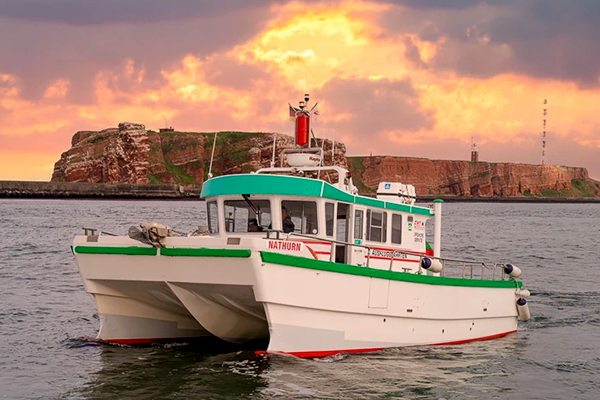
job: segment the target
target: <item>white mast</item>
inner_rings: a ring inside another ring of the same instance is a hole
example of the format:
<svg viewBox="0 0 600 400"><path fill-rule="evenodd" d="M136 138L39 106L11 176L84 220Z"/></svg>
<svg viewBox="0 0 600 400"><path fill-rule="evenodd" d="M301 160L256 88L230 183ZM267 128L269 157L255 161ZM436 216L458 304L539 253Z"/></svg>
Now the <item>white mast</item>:
<svg viewBox="0 0 600 400"><path fill-rule="evenodd" d="M215 136L214 138L212 151L211 158L208 175L207 175L209 180L210 179L213 177L212 172L212 167L214 158L215 146L216 146L217 132L215 132Z"/></svg>
<svg viewBox="0 0 600 400"><path fill-rule="evenodd" d="M274 168L275 166L276 148L276 133L274 133L273 136L273 148L272 155L271 168Z"/></svg>

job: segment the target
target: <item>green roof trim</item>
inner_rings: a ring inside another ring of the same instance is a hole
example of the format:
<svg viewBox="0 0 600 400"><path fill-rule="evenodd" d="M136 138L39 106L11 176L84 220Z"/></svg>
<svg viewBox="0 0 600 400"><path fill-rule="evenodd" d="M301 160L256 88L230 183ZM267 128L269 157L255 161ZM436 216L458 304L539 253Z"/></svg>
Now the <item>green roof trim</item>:
<svg viewBox="0 0 600 400"><path fill-rule="evenodd" d="M350 265L306 258L283 254L261 251L260 253L263 262L302 268L369 277L399 281L434 285L468 287L509 288L522 287L522 282L506 280L486 280L455 278L424 275L376 269L372 268L354 266Z"/></svg>
<svg viewBox="0 0 600 400"><path fill-rule="evenodd" d="M341 201L345 202L354 203L356 197L348 193L340 190L327 183L326 182L323 188L323 192L322 197Z"/></svg>
<svg viewBox="0 0 600 400"><path fill-rule="evenodd" d="M271 194L321 197L323 182L311 179L296 177L273 175L251 174L238 174L236 175L229 175L213 178L204 182L201 192L200 197L206 197L222 195L239 194Z"/></svg>
<svg viewBox="0 0 600 400"><path fill-rule="evenodd" d="M318 197L375 207L429 216L433 216L433 211L428 208L386 202L368 197L351 195L324 181L309 178L277 175L251 174L238 174L215 177L203 183L200 198L224 195L240 195L244 194L269 195L280 195Z"/></svg>
<svg viewBox="0 0 600 400"><path fill-rule="evenodd" d="M219 257L242 258L249 258L251 255L251 250L243 249L224 249L202 248L162 248L159 253L163 256L172 256L195 257Z"/></svg>
<svg viewBox="0 0 600 400"><path fill-rule="evenodd" d="M385 204L385 202L373 198L357 196L355 202L357 204L362 204L360 205L379 207L383 208ZM406 207L405 211L409 211L408 208L410 207Z"/></svg>
<svg viewBox="0 0 600 400"><path fill-rule="evenodd" d="M401 204L386 202L386 207L387 209L401 211L405 211L406 207L410 207L411 209L410 213L411 212L415 212L415 207L409 206L408 206ZM420 207L417 207L417 209L420 209Z"/></svg>
<svg viewBox="0 0 600 400"><path fill-rule="evenodd" d="M153 247L120 247L98 246L76 246L74 252L79 254L105 254L128 255L134 255L157 256L157 249Z"/></svg>

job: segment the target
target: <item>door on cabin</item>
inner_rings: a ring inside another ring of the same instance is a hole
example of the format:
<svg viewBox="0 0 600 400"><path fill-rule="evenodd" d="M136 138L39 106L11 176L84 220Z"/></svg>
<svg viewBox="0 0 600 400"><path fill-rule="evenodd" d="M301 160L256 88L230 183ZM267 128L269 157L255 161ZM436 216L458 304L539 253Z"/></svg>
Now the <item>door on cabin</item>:
<svg viewBox="0 0 600 400"><path fill-rule="evenodd" d="M348 243L349 235L350 208L349 204L343 203L337 203L336 222L336 232L335 241ZM335 248L335 262L340 263L347 263L348 259L348 245L336 243Z"/></svg>
<svg viewBox="0 0 600 400"><path fill-rule="evenodd" d="M367 250L363 247L359 247L360 245L364 245L365 235L365 217L366 211L365 207L355 206L353 208L353 218L351 219L352 233L351 231L352 238L350 242L358 246L353 246L352 245L349 251L350 257L349 264L359 266L366 266L367 254Z"/></svg>

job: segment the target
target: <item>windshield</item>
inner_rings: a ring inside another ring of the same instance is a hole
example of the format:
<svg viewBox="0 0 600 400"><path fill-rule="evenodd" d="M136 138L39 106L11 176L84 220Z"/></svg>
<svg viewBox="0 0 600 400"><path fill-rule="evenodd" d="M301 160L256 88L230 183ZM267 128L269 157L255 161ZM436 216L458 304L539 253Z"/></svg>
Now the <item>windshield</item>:
<svg viewBox="0 0 600 400"><path fill-rule="evenodd" d="M243 200L225 200L224 205L225 227L227 232L244 233L248 233L261 232L271 225L271 210L270 201L266 200L256 200L247 198Z"/></svg>

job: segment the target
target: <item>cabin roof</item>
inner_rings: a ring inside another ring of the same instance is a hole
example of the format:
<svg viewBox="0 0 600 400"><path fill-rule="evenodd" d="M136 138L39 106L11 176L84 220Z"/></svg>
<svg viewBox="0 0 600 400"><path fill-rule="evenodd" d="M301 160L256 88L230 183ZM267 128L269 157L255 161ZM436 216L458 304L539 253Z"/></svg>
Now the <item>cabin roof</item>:
<svg viewBox="0 0 600 400"><path fill-rule="evenodd" d="M387 202L373 198L357 195L353 195L339 189L324 181L309 178L290 176L254 174L237 174L217 177L208 180L203 184L200 196L202 198L224 195L235 195L250 194L265 195L298 196L319 197L368 206L430 216L434 214L430 208Z"/></svg>

